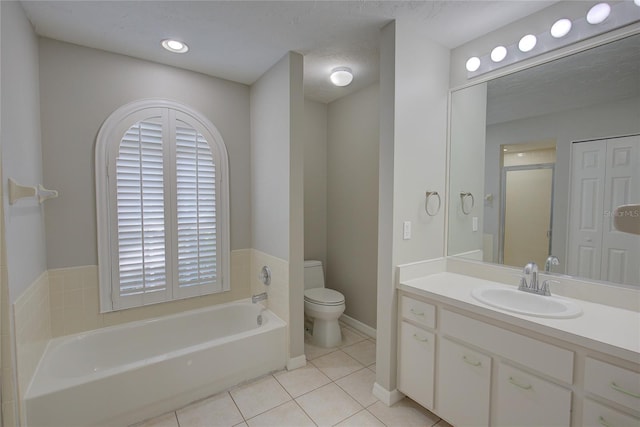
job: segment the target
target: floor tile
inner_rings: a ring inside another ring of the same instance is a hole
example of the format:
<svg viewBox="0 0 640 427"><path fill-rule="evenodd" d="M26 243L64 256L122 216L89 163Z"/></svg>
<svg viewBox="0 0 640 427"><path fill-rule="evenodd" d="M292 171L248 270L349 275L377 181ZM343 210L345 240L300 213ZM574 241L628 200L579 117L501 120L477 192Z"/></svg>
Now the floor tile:
<svg viewBox="0 0 640 427"><path fill-rule="evenodd" d="M349 418L343 421L336 425L336 427L385 427L385 425L379 420L369 412L367 410L363 410Z"/></svg>
<svg viewBox="0 0 640 427"><path fill-rule="evenodd" d="M387 427L422 427L434 425L441 419L435 415L411 400L406 398L389 407L380 401L367 408L373 415L384 423Z"/></svg>
<svg viewBox="0 0 640 427"><path fill-rule="evenodd" d="M444 420L441 419L435 426L436 427L453 427L453 426Z"/></svg>
<svg viewBox="0 0 640 427"><path fill-rule="evenodd" d="M173 412L163 415L132 426L133 427L179 427L175 412Z"/></svg>
<svg viewBox="0 0 640 427"><path fill-rule="evenodd" d="M249 427L308 427L315 427L314 423L309 417L298 405L295 401L291 401L284 404L248 420L247 423Z"/></svg>
<svg viewBox="0 0 640 427"><path fill-rule="evenodd" d="M341 348L341 350L348 354L352 357L357 360L361 363L366 366L370 365L376 362L376 348L375 343L369 340L365 340L355 344Z"/></svg>
<svg viewBox="0 0 640 427"><path fill-rule="evenodd" d="M336 380L360 369L364 366L342 351L339 350L327 355L314 359L311 363L315 366L332 380Z"/></svg>
<svg viewBox="0 0 640 427"><path fill-rule="evenodd" d="M375 374L376 370L376 365L375 363L373 364L368 366L368 369L372 370Z"/></svg>
<svg viewBox="0 0 640 427"><path fill-rule="evenodd" d="M364 341L367 337L351 328L341 325L342 341L339 347L342 347L354 344L358 342Z"/></svg>
<svg viewBox="0 0 640 427"><path fill-rule="evenodd" d="M234 426L232 427L248 427L248 426L246 422L243 422Z"/></svg>
<svg viewBox="0 0 640 427"><path fill-rule="evenodd" d="M290 400L290 396L272 375L268 376L248 384L231 390L230 393L237 406L246 420L278 406Z"/></svg>
<svg viewBox="0 0 640 427"><path fill-rule="evenodd" d="M304 395L295 400L311 418L314 422L320 426L332 426L350 417L363 409L363 407L335 384L331 383Z"/></svg>
<svg viewBox="0 0 640 427"><path fill-rule="evenodd" d="M284 371L274 374L274 376L290 395L294 397L294 398L327 384L332 381L312 364L307 364L306 366L290 371Z"/></svg>
<svg viewBox="0 0 640 427"><path fill-rule="evenodd" d="M317 346L311 343L306 339L304 345L305 351L305 355L308 360L312 360L325 355L333 352L337 350L337 348L326 348Z"/></svg>
<svg viewBox="0 0 640 427"><path fill-rule="evenodd" d="M180 427L199 427L222 426L233 426L244 421L242 416L228 392L224 392L202 401L197 402L177 411L177 415Z"/></svg>
<svg viewBox="0 0 640 427"><path fill-rule="evenodd" d="M336 379L336 384L344 390L359 403L363 406L367 407L377 402L378 400L372 393L373 386L375 381L375 373L370 370L365 368L337 380Z"/></svg>

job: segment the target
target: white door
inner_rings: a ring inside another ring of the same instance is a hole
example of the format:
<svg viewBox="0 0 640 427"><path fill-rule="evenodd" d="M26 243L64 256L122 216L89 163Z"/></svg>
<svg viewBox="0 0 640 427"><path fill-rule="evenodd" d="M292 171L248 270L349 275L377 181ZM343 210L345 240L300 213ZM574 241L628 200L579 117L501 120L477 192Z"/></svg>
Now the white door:
<svg viewBox="0 0 640 427"><path fill-rule="evenodd" d="M617 206L634 203L640 203L640 136L634 136L576 143L572 147L572 169L569 232L567 263L568 274L600 280L631 284L640 282L640 236L619 232L613 228L613 212Z"/></svg>
<svg viewBox="0 0 640 427"><path fill-rule="evenodd" d="M613 226L614 217L611 215L617 206L640 203L640 135L627 137L607 140L607 159L605 179L603 236L602 245L601 279L617 283L632 284L640 284L640 236L616 230Z"/></svg>

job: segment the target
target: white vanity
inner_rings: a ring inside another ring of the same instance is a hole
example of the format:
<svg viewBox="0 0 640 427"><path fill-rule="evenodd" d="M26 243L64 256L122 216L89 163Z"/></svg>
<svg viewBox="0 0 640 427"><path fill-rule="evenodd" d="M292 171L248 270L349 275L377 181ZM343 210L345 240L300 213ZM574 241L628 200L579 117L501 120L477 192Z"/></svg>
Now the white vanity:
<svg viewBox="0 0 640 427"><path fill-rule="evenodd" d="M483 303L472 296L474 290L490 287L517 288L508 285L445 271L406 280L401 277L398 287L398 390L457 427L468 426L640 426L640 312L574 299L568 301L575 304L583 311L577 317L561 318L536 317L502 310Z"/></svg>

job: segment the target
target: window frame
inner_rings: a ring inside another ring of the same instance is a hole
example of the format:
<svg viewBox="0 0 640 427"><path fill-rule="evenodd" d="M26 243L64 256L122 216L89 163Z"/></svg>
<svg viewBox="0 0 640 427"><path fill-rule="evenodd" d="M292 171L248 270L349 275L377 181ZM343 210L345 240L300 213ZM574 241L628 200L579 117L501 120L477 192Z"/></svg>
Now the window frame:
<svg viewBox="0 0 640 427"><path fill-rule="evenodd" d="M165 99L144 99L129 103L115 110L106 120L101 127L96 140L95 158L98 253L98 270L100 305L100 312L103 313L221 292L230 291L230 264L229 167L227 150L221 135L215 126L204 116L186 105ZM115 192L115 165L122 137L137 122L159 114L162 118L163 136L171 136L163 144L165 203L165 228L167 232L165 243L171 265L167 265L167 289L158 295L136 298L140 303L130 304L132 297L116 297L114 284L119 284L117 221L117 204L113 196ZM185 122L205 137L213 155L216 171L216 235L218 250L216 256L216 263L219 269L218 290L211 290L198 286L186 291L179 288L174 279L177 275L177 256L173 239L177 234L175 196L167 192L168 188L176 185L175 152L175 131L177 119Z"/></svg>

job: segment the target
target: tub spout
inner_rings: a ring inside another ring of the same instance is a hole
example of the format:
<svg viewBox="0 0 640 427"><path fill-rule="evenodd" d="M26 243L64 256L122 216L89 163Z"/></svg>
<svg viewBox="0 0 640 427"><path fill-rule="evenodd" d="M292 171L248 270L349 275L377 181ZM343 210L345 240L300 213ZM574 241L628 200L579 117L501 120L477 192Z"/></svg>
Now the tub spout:
<svg viewBox="0 0 640 427"><path fill-rule="evenodd" d="M260 301L267 300L268 296L266 292L262 292L264 293L257 294L252 296L252 303L256 303Z"/></svg>

